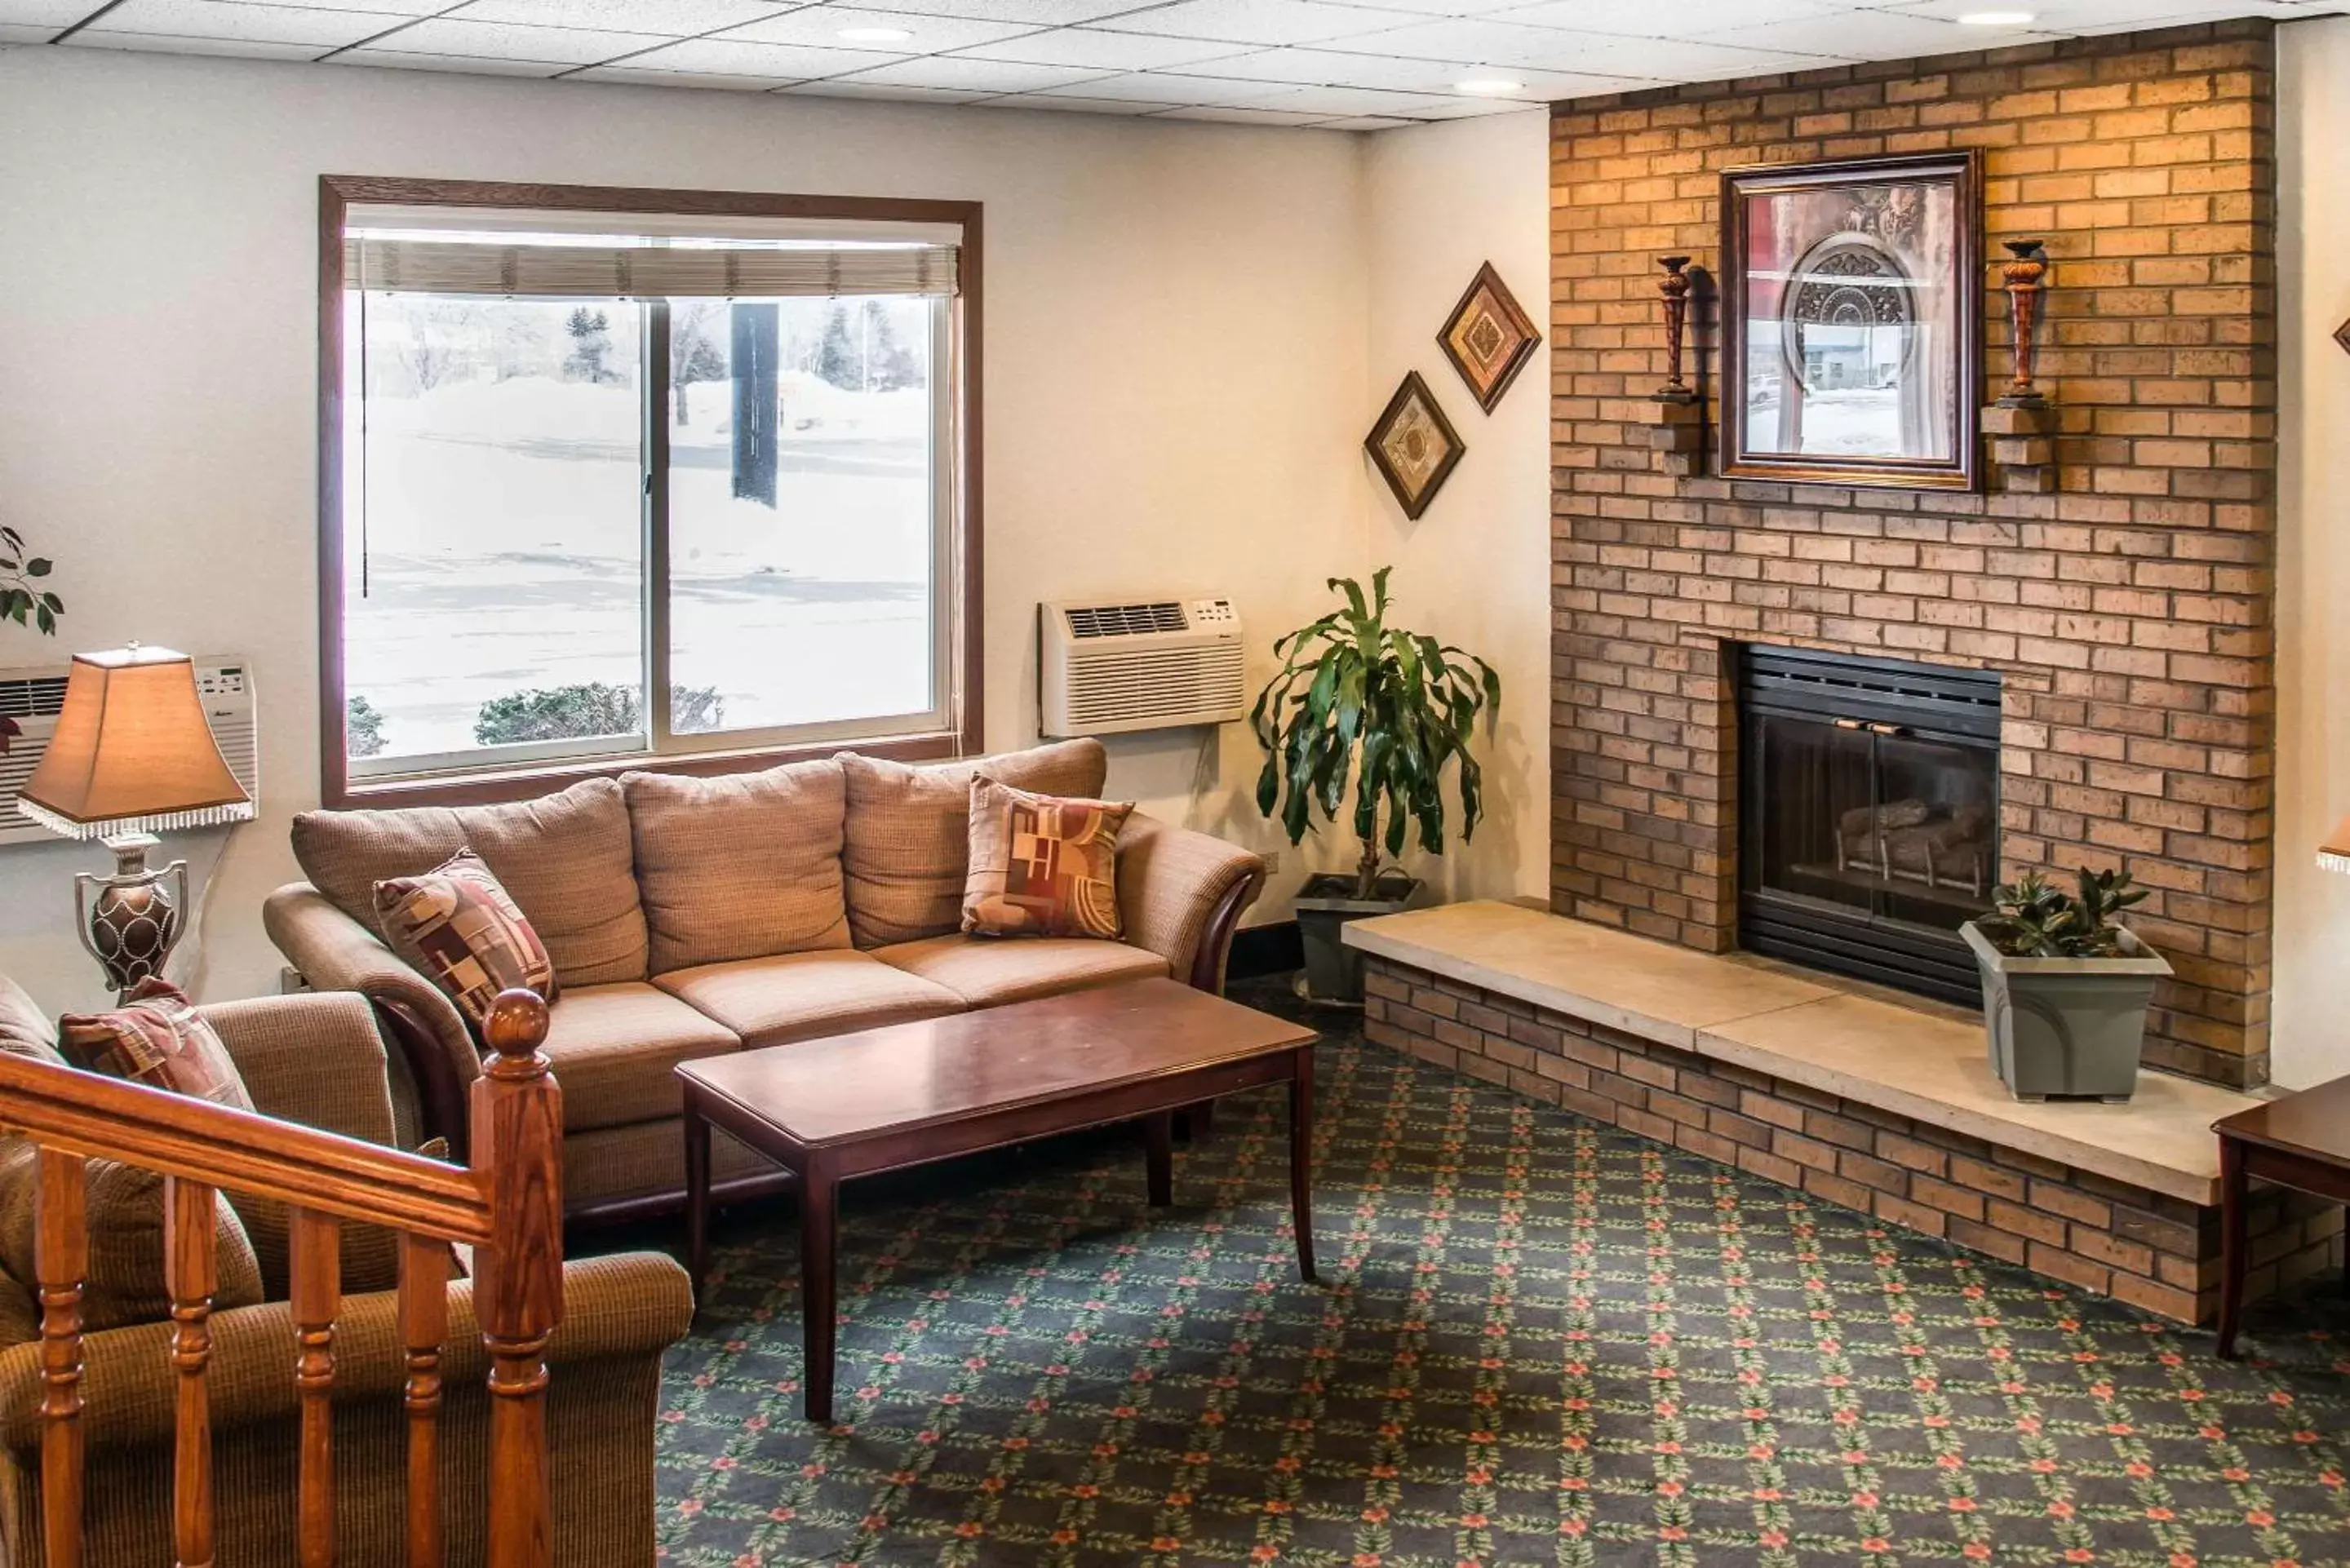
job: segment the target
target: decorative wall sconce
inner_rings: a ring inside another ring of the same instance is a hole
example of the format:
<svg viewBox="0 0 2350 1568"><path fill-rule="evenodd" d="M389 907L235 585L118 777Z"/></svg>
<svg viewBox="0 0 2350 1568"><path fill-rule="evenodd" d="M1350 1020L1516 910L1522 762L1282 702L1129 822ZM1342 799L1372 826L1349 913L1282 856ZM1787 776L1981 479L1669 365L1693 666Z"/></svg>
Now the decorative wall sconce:
<svg viewBox="0 0 2350 1568"><path fill-rule="evenodd" d="M1685 271L1691 258L1686 254L1658 258L1665 275L1659 282L1667 351L1667 380L1650 398L1657 409L1650 420L1650 447L1662 454L1664 470L1678 478L1697 474L1701 467L1704 430L1702 397L1685 379L1683 370L1688 310L1693 280Z"/></svg>
<svg viewBox="0 0 2350 1568"><path fill-rule="evenodd" d="M2049 267L2043 240L2017 239L2002 242L2011 257L2001 265L2002 284L2009 297L2012 376L2006 391L1981 416L2001 488L2012 493L2045 493L2056 489L2055 449L2056 412L2035 383L2036 331L2043 281Z"/></svg>
<svg viewBox="0 0 2350 1568"><path fill-rule="evenodd" d="M2046 400L2034 386L2035 333L2042 281L2047 270L2044 243L2035 238L2003 242L2012 258L2002 265L2003 286L2009 296L2013 372L2010 388L1998 402L2003 407L2033 407L2044 405Z"/></svg>

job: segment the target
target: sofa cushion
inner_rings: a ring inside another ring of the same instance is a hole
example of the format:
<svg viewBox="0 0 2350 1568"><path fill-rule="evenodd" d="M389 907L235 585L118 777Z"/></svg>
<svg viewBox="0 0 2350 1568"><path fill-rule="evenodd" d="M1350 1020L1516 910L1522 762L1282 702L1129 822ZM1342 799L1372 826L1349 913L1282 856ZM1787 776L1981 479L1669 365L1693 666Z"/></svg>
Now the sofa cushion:
<svg viewBox="0 0 2350 1568"><path fill-rule="evenodd" d="M990 1007L1095 986L1169 975L1168 961L1154 953L1119 942L1078 938L1035 938L1011 941L951 935L875 950L874 959L942 987L973 1008Z"/></svg>
<svg viewBox="0 0 2350 1568"><path fill-rule="evenodd" d="M88 1331L161 1321L170 1315L165 1268L163 1180L161 1174L110 1159L92 1157L86 1164L86 1229L88 1260L81 1304L83 1327ZM28 1290L36 1284L38 1147L29 1138L0 1135L0 1267ZM216 1309L259 1304L265 1297L258 1257L235 1207L224 1197L215 1201ZM0 1052L67 1068L44 1014L17 986L0 977Z"/></svg>
<svg viewBox="0 0 2350 1568"><path fill-rule="evenodd" d="M1080 739L945 764L917 766L847 753L838 759L845 769L847 794L844 857L849 924L858 948L874 948L957 931L968 868L970 789L980 774L1023 790L1094 797L1105 787L1107 753L1097 740Z"/></svg>
<svg viewBox="0 0 2350 1568"><path fill-rule="evenodd" d="M400 957L448 993L479 1041L497 995L511 988L527 987L550 1004L559 1000L559 984L542 940L502 884L477 856L466 849L423 876L379 881L374 889L378 919L387 942Z"/></svg>
<svg viewBox="0 0 2350 1568"><path fill-rule="evenodd" d="M57 1048L72 1064L88 1071L241 1110L255 1108L224 1043L183 992L160 976L149 976L129 992L118 1007L99 1012L64 1015L57 1023Z"/></svg>
<svg viewBox="0 0 2350 1568"><path fill-rule="evenodd" d="M972 784L969 867L962 917L963 932L990 937L1074 937L1118 940L1124 934L1116 877L1118 836L1134 804L1025 793L983 775Z"/></svg>
<svg viewBox="0 0 2350 1568"><path fill-rule="evenodd" d="M650 971L656 977L676 970L737 960L850 946L840 868L846 784L839 763L827 759L710 778L638 773L622 777L635 839L637 869L650 936Z"/></svg>
<svg viewBox="0 0 2350 1568"><path fill-rule="evenodd" d="M635 878L629 812L617 781L585 779L553 795L500 805L306 812L293 819L292 846L305 875L331 902L371 930L382 934L372 898L377 881L424 874L470 846L504 886L544 943L565 988L642 979L647 971L646 928Z"/></svg>
<svg viewBox="0 0 2350 1568"><path fill-rule="evenodd" d="M550 1013L549 1034L544 1047L562 1092L565 1131L612 1127L676 1116L681 1108L680 1092L671 1069L676 1063L734 1052L742 1045L734 1033L660 989L641 981L569 990Z"/></svg>
<svg viewBox="0 0 2350 1568"><path fill-rule="evenodd" d="M856 951L837 950L785 955L702 967L660 975L656 983L734 1031L751 1049L959 1012L964 1005L953 992Z"/></svg>

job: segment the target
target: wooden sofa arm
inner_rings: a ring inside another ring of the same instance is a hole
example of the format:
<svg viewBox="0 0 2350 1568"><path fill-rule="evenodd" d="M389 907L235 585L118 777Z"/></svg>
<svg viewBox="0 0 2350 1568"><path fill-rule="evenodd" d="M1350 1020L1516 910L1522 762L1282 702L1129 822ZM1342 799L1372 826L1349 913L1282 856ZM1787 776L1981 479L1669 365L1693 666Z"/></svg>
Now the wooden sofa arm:
<svg viewBox="0 0 2350 1568"><path fill-rule="evenodd" d="M1263 888L1265 870L1260 856L1208 835L1182 829L1138 814L1129 816L1118 842L1117 870L1120 910L1128 940L1167 959L1173 976L1206 992L1221 992L1232 937L1242 915Z"/></svg>
<svg viewBox="0 0 2350 1568"><path fill-rule="evenodd" d="M437 1136L448 1138L452 1157L461 1161L467 1157L467 1093L480 1072L480 1050L449 997L397 956L376 934L346 914L307 882L285 885L268 896L264 904L264 928L280 952L317 991L358 992L374 1006L384 1038L400 1053L421 1101L419 1137Z"/></svg>

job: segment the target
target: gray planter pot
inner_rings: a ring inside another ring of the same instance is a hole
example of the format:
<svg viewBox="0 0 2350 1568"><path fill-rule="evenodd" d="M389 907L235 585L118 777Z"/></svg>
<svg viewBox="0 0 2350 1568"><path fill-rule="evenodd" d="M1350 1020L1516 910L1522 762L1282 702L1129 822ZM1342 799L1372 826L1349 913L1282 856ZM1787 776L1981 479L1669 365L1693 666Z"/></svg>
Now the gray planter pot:
<svg viewBox="0 0 2350 1568"><path fill-rule="evenodd" d="M1343 928L1350 921L1401 912L1420 888L1419 880L1396 871L1382 875L1377 887L1380 897L1363 900L1352 897L1356 878L1347 874L1322 874L1310 877L1295 903L1304 952L1307 998L1316 1002L1357 1005L1363 1002L1364 953L1343 945Z"/></svg>
<svg viewBox="0 0 2350 1568"><path fill-rule="evenodd" d="M2077 1096L2123 1102L2134 1095L2147 1014L2156 982L2172 973L2168 962L2125 929L2121 933L2126 957L2108 959L2048 959L2004 955L1970 920L1960 931L1979 961L1991 1065L2016 1099Z"/></svg>

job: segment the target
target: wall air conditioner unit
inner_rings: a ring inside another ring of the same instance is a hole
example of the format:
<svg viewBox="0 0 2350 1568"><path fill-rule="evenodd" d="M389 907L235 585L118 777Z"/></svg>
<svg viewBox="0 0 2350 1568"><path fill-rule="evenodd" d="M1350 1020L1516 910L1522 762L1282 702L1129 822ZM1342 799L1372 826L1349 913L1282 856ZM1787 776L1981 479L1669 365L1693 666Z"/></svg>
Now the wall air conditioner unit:
<svg viewBox="0 0 2350 1568"><path fill-rule="evenodd" d="M1231 600L1211 598L1045 603L1040 606L1040 730L1047 737L1087 736L1232 722L1245 717L1247 703L1241 621Z"/></svg>
<svg viewBox="0 0 2350 1568"><path fill-rule="evenodd" d="M69 668L61 665L22 669L0 669L0 716L13 720L21 732L8 738L6 754L0 756L0 846L63 841L17 810L17 797L47 749L65 695ZM260 800L254 694L249 665L242 659L198 656L192 661L199 692L213 738L234 777L254 800Z"/></svg>

